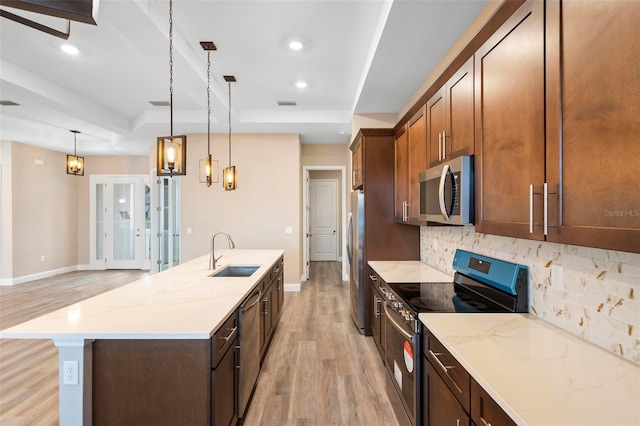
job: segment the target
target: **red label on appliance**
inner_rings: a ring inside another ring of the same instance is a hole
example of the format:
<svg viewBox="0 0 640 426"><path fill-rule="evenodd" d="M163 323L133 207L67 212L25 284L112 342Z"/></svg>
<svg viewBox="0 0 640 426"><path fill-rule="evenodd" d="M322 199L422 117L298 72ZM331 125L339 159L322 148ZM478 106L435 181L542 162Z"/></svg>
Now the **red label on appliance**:
<svg viewBox="0 0 640 426"><path fill-rule="evenodd" d="M414 368L414 359L413 350L410 342L405 340L404 345L404 360L406 368L409 373L412 373Z"/></svg>

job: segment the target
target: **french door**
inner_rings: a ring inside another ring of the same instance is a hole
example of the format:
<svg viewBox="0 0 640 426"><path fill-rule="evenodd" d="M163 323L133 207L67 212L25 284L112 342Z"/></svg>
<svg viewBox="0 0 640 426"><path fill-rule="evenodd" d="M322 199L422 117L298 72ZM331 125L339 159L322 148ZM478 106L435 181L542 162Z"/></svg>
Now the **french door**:
<svg viewBox="0 0 640 426"><path fill-rule="evenodd" d="M178 178L174 177L154 177L154 184L152 195L153 214L151 216L151 224L153 232L151 256L152 270L153 273L160 272L180 264L180 211L179 206L180 195Z"/></svg>
<svg viewBox="0 0 640 426"><path fill-rule="evenodd" d="M90 177L91 191L91 266L97 269L150 269L150 224L149 217L150 211L149 184L149 177L144 175L132 176L118 176L93 175Z"/></svg>

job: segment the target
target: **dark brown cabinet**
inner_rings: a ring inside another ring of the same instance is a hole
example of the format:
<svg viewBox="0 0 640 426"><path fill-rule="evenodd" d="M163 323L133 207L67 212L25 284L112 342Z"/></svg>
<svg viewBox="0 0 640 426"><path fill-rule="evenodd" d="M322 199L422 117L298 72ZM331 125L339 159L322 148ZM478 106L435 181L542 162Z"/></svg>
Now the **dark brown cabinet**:
<svg viewBox="0 0 640 426"><path fill-rule="evenodd" d="M150 339L96 340L92 347L92 423L96 425L149 424L185 424L222 426L235 425L238 420L239 373L241 365L240 355L239 320L238 312L233 311L225 320L210 339ZM264 357L281 316L284 298L283 273L283 258L281 257L247 298L254 300L258 287L262 290L260 325L260 356Z"/></svg>
<svg viewBox="0 0 640 426"><path fill-rule="evenodd" d="M283 265L283 258L280 258L267 274L260 285L262 286L261 317L261 360L265 356L274 333L280 318L284 297L283 278L284 274Z"/></svg>
<svg viewBox="0 0 640 426"><path fill-rule="evenodd" d="M474 59L472 56L427 103L426 109L427 113L427 139L428 167L434 166L441 162L446 161L461 155L471 155L474 151Z"/></svg>
<svg viewBox="0 0 640 426"><path fill-rule="evenodd" d="M426 222L419 219L419 173L427 168L427 145L426 141L427 119L425 113L426 109L423 107L407 122L406 131L397 136L395 142L395 184L394 215L396 222L415 225L426 225Z"/></svg>
<svg viewBox="0 0 640 426"><path fill-rule="evenodd" d="M423 372L424 376L423 387L424 393L423 406L428 409L423 420L423 424L435 426L439 425L466 426L470 425L470 419L469 415L454 396L440 376L429 362L423 357Z"/></svg>
<svg viewBox="0 0 640 426"><path fill-rule="evenodd" d="M354 190L359 189L363 187L364 177L363 159L362 146L360 141L356 141L355 145L352 148L352 189Z"/></svg>
<svg viewBox="0 0 640 426"><path fill-rule="evenodd" d="M532 0L526 2L499 28L475 54L475 143L476 215L476 231L486 233L533 239L543 239L542 218L542 195L545 170L544 157L545 147L544 86L544 2Z"/></svg>
<svg viewBox="0 0 640 426"><path fill-rule="evenodd" d="M488 394L476 381L472 379L471 384L471 417L474 423L478 425L488 425L515 426L516 424L492 398Z"/></svg>
<svg viewBox="0 0 640 426"><path fill-rule="evenodd" d="M357 148L361 150L362 160L362 169L364 201L364 227L362 259L365 273L369 261L382 260L390 261L397 260L419 260L419 228L394 223L394 129L360 129L351 146L352 151ZM364 334L369 335L371 329L369 322L372 306L369 286L364 284Z"/></svg>
<svg viewBox="0 0 640 426"><path fill-rule="evenodd" d="M223 426L235 425L237 420L237 399L239 384L239 380L238 369L240 364L238 355L239 343L237 332L235 332L235 338L233 338L233 334L226 336L227 350L212 371L211 386L211 410L212 424L216 426L222 425Z"/></svg>
<svg viewBox="0 0 640 426"><path fill-rule="evenodd" d="M378 350L383 360L385 359L385 351L384 347L385 343L384 339L385 329L385 325L383 308L384 298L379 288L384 282L379 275L375 273L372 268L368 267L368 275L367 275L370 288L370 301L372 307L370 311L370 320L371 334Z"/></svg>
<svg viewBox="0 0 640 426"><path fill-rule="evenodd" d="M395 161L394 182L394 213L395 221L399 223L407 222L409 218L408 206L410 201L409 196L409 176L408 172L409 158L409 151L407 125L403 126L395 137L394 146Z"/></svg>
<svg viewBox="0 0 640 426"><path fill-rule="evenodd" d="M422 375L422 424L428 426L453 425L492 425L511 426L516 424L504 411L470 375L462 365L428 329L424 329L422 334L423 340Z"/></svg>
<svg viewBox="0 0 640 426"><path fill-rule="evenodd" d="M640 253L640 61L636 56L640 49L640 1L600 1L580 2L549 0L546 4L546 114L547 122L546 145L546 176L549 212L546 239L550 241Z"/></svg>

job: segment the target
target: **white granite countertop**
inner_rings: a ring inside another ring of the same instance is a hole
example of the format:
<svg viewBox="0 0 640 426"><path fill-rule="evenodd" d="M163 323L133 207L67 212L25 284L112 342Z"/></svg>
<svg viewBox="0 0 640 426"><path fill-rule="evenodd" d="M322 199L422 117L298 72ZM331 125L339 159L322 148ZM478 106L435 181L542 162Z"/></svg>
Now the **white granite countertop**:
<svg viewBox="0 0 640 426"><path fill-rule="evenodd" d="M401 283L438 282L452 282L453 278L452 276L438 270L419 261L369 261L368 263L380 276L386 283Z"/></svg>
<svg viewBox="0 0 640 426"><path fill-rule="evenodd" d="M443 345L452 353L471 375L496 401L518 425L640 425L640 366L632 363L530 314L466 314L430 313L418 315L420 319Z"/></svg>
<svg viewBox="0 0 640 426"><path fill-rule="evenodd" d="M159 273L10 328L0 331L0 338L63 339L209 339L231 311L237 308L244 299L283 254L283 250L235 250L216 250L216 255L223 254L216 269L220 269L228 264L261 265L259 269L249 277L207 277L213 272L208 269L209 255L204 256Z"/></svg>

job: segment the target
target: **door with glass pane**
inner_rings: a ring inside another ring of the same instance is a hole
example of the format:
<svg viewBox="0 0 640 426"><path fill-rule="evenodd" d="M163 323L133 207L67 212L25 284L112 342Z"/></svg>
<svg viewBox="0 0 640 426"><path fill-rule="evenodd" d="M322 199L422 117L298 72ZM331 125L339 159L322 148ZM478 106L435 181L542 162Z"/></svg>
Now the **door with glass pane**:
<svg viewBox="0 0 640 426"><path fill-rule="evenodd" d="M155 184L152 199L153 210L152 221L152 225L154 240L151 256L152 260L152 272L160 272L180 264L180 234L179 183L178 178L173 177L158 177L154 179Z"/></svg>
<svg viewBox="0 0 640 426"><path fill-rule="evenodd" d="M148 217L150 213L150 200L145 194L148 186L145 182L149 178L142 176L103 176L91 175L92 201L91 262L94 267L109 269L149 269L150 257L149 231L147 232Z"/></svg>

